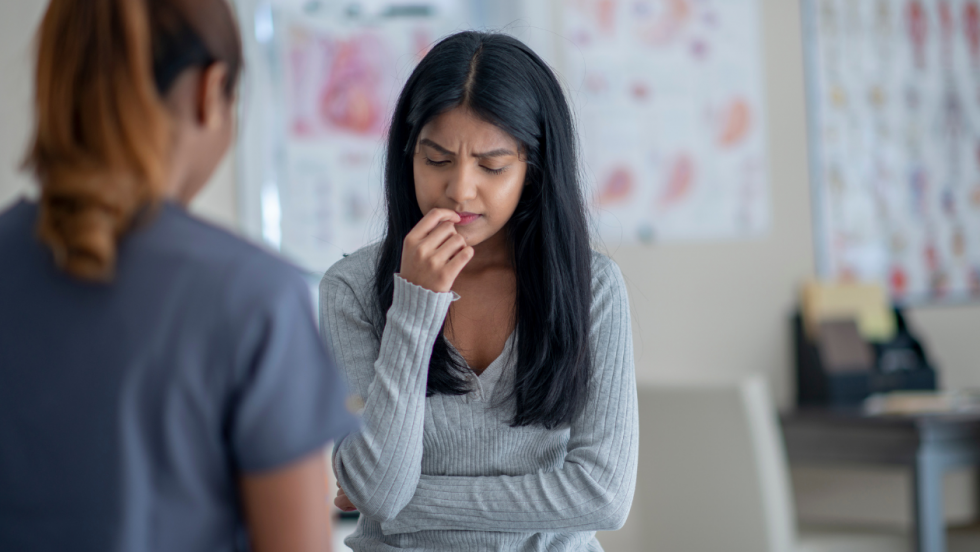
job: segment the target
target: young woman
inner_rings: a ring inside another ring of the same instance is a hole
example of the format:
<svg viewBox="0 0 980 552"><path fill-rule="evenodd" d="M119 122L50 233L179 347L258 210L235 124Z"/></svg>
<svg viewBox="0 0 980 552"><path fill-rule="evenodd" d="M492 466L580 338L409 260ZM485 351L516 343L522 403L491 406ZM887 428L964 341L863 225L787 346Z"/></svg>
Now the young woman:
<svg viewBox="0 0 980 552"><path fill-rule="evenodd" d="M229 146L233 132L233 106L242 53L234 17L226 0L52 0L41 24L36 79L36 132L27 162L41 184L39 202L20 201L0 217L0 550L157 551L202 552L248 550L263 551L322 551L330 548L323 446L353 426L344 410L343 387L317 333L306 285L295 269L230 235L190 216L184 208L208 179Z"/></svg>
<svg viewBox="0 0 980 552"><path fill-rule="evenodd" d="M440 41L415 69L399 98L390 128L386 166L387 232L382 242L352 254L329 269L321 284L321 330L334 349L354 392L363 400L364 432L344 438L335 449L334 468L342 489L336 504L361 511L361 523L346 543L356 550L601 550L593 532L620 528L629 512L635 481L637 446L636 399L628 302L620 270L607 258L592 251L578 178L571 114L555 76L541 59L519 41L505 35L464 32Z"/></svg>

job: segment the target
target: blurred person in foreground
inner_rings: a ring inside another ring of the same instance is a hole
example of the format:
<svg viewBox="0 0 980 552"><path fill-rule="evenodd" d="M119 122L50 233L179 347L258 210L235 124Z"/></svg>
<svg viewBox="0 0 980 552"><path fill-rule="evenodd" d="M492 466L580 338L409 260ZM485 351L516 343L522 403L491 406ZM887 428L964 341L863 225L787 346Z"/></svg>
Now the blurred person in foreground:
<svg viewBox="0 0 980 552"><path fill-rule="evenodd" d="M20 201L0 214L0 537L0 551L322 551L331 548L324 446L356 426L344 407L344 388L316 331L307 284L292 266L188 214L185 207L206 183L231 144L242 47L232 10L225 0L52 0L40 26L36 72L35 133L26 164L38 180L40 200Z"/></svg>

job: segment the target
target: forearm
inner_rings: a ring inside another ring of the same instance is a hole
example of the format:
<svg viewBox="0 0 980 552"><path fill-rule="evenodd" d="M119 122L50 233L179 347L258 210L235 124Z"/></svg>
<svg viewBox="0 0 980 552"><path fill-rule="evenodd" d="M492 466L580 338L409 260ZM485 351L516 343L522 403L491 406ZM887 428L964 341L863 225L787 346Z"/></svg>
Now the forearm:
<svg viewBox="0 0 980 552"><path fill-rule="evenodd" d="M290 465L265 473L242 476L240 483L243 508L247 520L251 547L256 552L265 552L286 550L299 551L321 551L327 549L331 541L331 534L328 513L323 484L326 480L323 452L319 451Z"/></svg>
<svg viewBox="0 0 980 552"><path fill-rule="evenodd" d="M430 292L401 280L396 280L395 294L376 360L369 371L373 374L368 385L358 385L364 404L363 413L364 428L361 433L350 435L339 443L334 456L334 467L338 480L350 499L365 515L380 520L393 518L410 501L420 474L426 386L429 361L433 344L441 329L452 296ZM338 336L336 347L344 347L343 336ZM345 369L357 371L357 366L349 366ZM362 374L353 374L355 380Z"/></svg>
<svg viewBox="0 0 980 552"><path fill-rule="evenodd" d="M520 476L468 477L442 476L420 476L413 498L395 518L381 524L385 534L407 533L422 530L467 530L509 532L546 532L612 530L621 527L630 508L635 481L636 457L633 453L619 467L596 480L581 465L569 464L554 472Z"/></svg>
<svg viewBox="0 0 980 552"><path fill-rule="evenodd" d="M338 482L353 503L366 515L379 520L390 519L408 503L415 489L420 473L422 446L422 425L424 417L424 378L422 391L405 389L397 398L392 398L378 386L372 386L376 391L367 397L363 414L364 428L360 433L347 436L336 447L333 463Z"/></svg>

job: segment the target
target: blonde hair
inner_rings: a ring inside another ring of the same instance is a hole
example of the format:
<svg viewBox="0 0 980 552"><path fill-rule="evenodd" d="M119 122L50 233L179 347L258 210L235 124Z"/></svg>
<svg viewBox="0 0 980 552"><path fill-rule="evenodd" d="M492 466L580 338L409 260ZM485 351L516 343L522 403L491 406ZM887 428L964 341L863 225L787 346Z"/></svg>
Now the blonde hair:
<svg viewBox="0 0 980 552"><path fill-rule="evenodd" d="M173 51L186 36L191 34L211 61L222 61L229 65L228 95L232 95L241 65L241 42L231 9L225 0L51 0L39 29L36 72L35 133L23 166L35 174L41 190L37 228L39 238L52 250L56 264L72 276L89 281L110 281L114 275L119 240L132 226L138 215L160 201L166 192L171 135L170 118L160 98L172 81L162 82L155 62L172 70L175 55L179 71L182 52Z"/></svg>
<svg viewBox="0 0 980 552"><path fill-rule="evenodd" d="M37 235L52 250L57 265L73 276L88 280L110 280L114 272L118 240L128 229L138 211L163 196L166 179L166 163L169 141L169 121L153 81L151 42L146 3L138 0L51 0L39 31L35 102L36 130L25 165L34 172L41 186Z"/></svg>

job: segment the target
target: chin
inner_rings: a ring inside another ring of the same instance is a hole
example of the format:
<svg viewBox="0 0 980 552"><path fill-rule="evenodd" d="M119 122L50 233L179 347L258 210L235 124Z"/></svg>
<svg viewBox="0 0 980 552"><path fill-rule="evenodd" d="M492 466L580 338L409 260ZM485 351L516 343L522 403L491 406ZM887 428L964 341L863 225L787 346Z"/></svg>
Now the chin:
<svg viewBox="0 0 980 552"><path fill-rule="evenodd" d="M464 227L462 228L457 227L456 231L459 235L463 236L466 240L467 244L471 246L483 241L486 239L486 236L479 232L474 232L469 229Z"/></svg>

